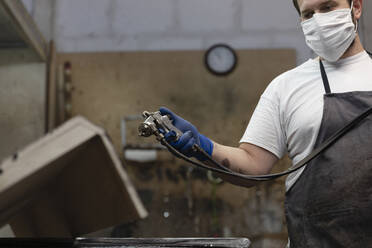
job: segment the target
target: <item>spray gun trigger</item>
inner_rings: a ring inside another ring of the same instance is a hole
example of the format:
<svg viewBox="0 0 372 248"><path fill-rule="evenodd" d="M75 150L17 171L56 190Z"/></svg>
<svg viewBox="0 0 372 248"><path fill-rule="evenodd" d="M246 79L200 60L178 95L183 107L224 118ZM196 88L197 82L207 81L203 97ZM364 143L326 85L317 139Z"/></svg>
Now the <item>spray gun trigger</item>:
<svg viewBox="0 0 372 248"><path fill-rule="evenodd" d="M165 137L168 142L172 142L177 141L177 134L174 130L170 130L165 136Z"/></svg>

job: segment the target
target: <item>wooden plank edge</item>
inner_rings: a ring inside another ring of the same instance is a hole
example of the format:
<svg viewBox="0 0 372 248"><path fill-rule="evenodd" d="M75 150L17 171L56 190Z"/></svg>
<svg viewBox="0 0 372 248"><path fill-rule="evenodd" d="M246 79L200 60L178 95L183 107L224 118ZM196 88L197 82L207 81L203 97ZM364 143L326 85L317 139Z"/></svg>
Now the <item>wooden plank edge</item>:
<svg viewBox="0 0 372 248"><path fill-rule="evenodd" d="M26 42L36 53L39 57L41 61L45 62L47 59L47 44L44 38L33 19L28 12L20 0L2 0L0 3L8 13L15 22L16 25L20 28L21 34Z"/></svg>
<svg viewBox="0 0 372 248"><path fill-rule="evenodd" d="M45 133L47 133L55 128L56 124L57 97L57 67L56 63L57 59L56 49L54 41L50 41L49 46L49 52L47 64L47 70L46 93L46 106L45 110L46 115L45 120Z"/></svg>

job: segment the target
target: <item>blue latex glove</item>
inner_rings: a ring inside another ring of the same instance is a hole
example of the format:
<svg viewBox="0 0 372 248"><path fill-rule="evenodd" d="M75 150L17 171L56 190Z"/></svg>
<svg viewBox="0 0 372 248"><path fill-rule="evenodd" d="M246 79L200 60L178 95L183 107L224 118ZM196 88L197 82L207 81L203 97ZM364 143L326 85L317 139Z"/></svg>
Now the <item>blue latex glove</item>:
<svg viewBox="0 0 372 248"><path fill-rule="evenodd" d="M159 110L162 115L166 115L170 116L174 126L184 133L177 141L174 141L175 133L171 131L165 134L165 139L176 149L180 152L188 157L194 157L201 161L208 159L200 153L193 151L192 147L195 143L211 156L213 151L213 144L211 140L203 135L199 133L195 126L189 122L178 116L168 109L162 106Z"/></svg>

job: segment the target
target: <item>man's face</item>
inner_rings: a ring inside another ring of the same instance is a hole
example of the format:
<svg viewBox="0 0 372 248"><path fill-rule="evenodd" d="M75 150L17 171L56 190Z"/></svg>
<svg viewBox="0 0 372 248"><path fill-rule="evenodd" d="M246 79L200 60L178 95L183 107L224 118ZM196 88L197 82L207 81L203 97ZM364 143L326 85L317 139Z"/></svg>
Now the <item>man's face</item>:
<svg viewBox="0 0 372 248"><path fill-rule="evenodd" d="M301 19L303 21L312 18L313 14L316 13L325 13L338 9L350 8L349 1L347 0L298 0L298 4L300 9Z"/></svg>

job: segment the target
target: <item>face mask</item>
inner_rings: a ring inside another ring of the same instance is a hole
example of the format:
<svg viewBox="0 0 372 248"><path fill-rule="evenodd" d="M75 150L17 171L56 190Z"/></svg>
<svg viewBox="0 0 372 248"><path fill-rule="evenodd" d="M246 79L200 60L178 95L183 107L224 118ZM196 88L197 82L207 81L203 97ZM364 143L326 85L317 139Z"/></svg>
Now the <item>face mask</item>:
<svg viewBox="0 0 372 248"><path fill-rule="evenodd" d="M307 45L318 55L328 61L333 62L337 61L346 51L350 47L356 36L356 31L351 14L353 6L351 9L342 9L336 10L326 13L315 13L312 18L301 23Z"/></svg>

